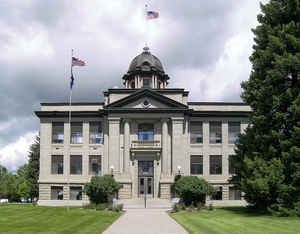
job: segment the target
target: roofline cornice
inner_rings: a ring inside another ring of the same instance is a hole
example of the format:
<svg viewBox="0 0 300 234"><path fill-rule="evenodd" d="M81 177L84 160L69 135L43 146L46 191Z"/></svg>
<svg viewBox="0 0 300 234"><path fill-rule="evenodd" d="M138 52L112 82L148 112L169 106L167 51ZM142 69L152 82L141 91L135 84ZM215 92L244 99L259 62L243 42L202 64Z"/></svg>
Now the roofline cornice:
<svg viewBox="0 0 300 234"><path fill-rule="evenodd" d="M102 105L103 107L104 103L105 102L73 102L72 101L71 106L79 106L83 105L87 106ZM70 106L70 103L64 102L59 102L55 103L40 103L41 106Z"/></svg>
<svg viewBox="0 0 300 234"><path fill-rule="evenodd" d="M188 102L188 105L207 105L222 106L226 105L231 106L229 105L236 106L249 106L249 105L243 102Z"/></svg>
<svg viewBox="0 0 300 234"><path fill-rule="evenodd" d="M48 118L46 117L56 118L69 117L69 111L35 111L36 116L40 118ZM71 114L72 117L101 117L104 115L104 111L102 110L98 110L100 111L72 111Z"/></svg>
<svg viewBox="0 0 300 234"><path fill-rule="evenodd" d="M251 111L190 111L189 115L193 117L249 117Z"/></svg>

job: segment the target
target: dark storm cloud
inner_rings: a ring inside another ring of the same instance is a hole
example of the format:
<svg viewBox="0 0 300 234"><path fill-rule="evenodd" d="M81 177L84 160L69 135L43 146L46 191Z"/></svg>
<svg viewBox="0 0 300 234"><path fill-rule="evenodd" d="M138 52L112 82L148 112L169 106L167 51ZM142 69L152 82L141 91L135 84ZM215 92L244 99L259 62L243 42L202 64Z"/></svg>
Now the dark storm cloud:
<svg viewBox="0 0 300 234"><path fill-rule="evenodd" d="M102 92L108 88L115 86L123 87L121 77L127 70L131 59L140 52L143 45L143 36L139 30L134 31L131 25L135 12L142 9L142 3L135 1L121 2L119 6L108 7L107 5L116 3L93 1L44 1L8 1L4 3L0 0L0 48L7 48L8 54L0 55L0 67L1 71L0 90L0 147L15 141L21 136L30 131L38 131L39 121L32 111L39 110L39 102L67 102L69 93L70 61L70 49L75 47L75 55L87 61L87 66L82 68L74 67L75 83L73 97L73 101L103 101ZM157 1L151 1L151 8L160 12L163 29L161 34L153 43L153 51L162 61L167 72L182 67L201 68L205 69L216 61L222 52L226 40L233 34L230 26L232 19L232 12L240 5L239 1L191 1ZM99 11L98 15L93 8L93 2ZM175 73L172 81L176 81ZM87 9L88 4L91 8Z"/></svg>

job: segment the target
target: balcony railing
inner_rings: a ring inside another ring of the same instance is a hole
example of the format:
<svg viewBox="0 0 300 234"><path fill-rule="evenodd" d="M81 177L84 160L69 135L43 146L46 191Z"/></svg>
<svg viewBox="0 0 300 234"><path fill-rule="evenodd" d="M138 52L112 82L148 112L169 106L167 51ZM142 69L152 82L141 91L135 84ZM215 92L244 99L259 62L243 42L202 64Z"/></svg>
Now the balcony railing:
<svg viewBox="0 0 300 234"><path fill-rule="evenodd" d="M131 151L140 151L138 150L145 151L160 151L161 149L161 145L160 141L152 140L137 141L139 140L135 141L132 141L131 144Z"/></svg>

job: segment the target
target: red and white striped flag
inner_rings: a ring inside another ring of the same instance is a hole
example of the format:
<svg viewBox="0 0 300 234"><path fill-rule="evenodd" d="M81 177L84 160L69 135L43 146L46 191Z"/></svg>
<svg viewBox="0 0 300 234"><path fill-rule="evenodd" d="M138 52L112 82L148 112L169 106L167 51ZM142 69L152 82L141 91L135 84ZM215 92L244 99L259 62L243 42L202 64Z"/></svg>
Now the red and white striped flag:
<svg viewBox="0 0 300 234"><path fill-rule="evenodd" d="M159 13L154 11L147 11L146 13L147 19L154 19L159 17Z"/></svg>
<svg viewBox="0 0 300 234"><path fill-rule="evenodd" d="M85 66L85 62L77 58L73 57L72 58L72 66Z"/></svg>

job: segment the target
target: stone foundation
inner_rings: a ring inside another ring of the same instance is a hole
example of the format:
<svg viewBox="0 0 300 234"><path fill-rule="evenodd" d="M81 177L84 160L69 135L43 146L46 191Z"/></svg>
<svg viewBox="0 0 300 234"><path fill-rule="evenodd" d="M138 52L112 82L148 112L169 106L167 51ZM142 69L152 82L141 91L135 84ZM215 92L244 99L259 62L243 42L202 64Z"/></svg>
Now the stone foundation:
<svg viewBox="0 0 300 234"><path fill-rule="evenodd" d="M163 199L171 199L171 184L164 183L160 183L160 198Z"/></svg>
<svg viewBox="0 0 300 234"><path fill-rule="evenodd" d="M118 198L121 199L131 199L132 197L132 184L130 183L125 183L121 185L123 186L119 191Z"/></svg>

